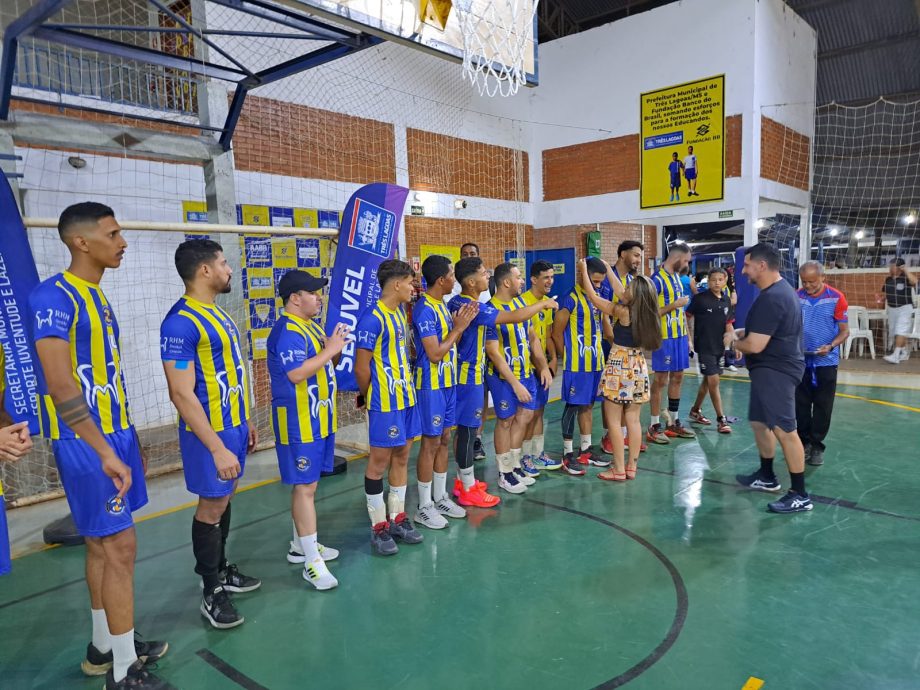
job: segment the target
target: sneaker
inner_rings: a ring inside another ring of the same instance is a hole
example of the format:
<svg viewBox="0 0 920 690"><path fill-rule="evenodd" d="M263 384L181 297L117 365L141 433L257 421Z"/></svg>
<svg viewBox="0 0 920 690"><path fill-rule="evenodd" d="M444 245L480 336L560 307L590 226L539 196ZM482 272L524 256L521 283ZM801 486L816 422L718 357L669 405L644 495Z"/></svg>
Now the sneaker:
<svg viewBox="0 0 920 690"><path fill-rule="evenodd" d="M899 352L895 351L890 354L883 357L884 360L892 364L899 364L901 361L901 357Z"/></svg>
<svg viewBox="0 0 920 690"><path fill-rule="evenodd" d="M228 593L220 584L209 594L203 596L200 612L210 623L214 627L218 629L229 629L240 625L245 621L244 617L237 612Z"/></svg>
<svg viewBox="0 0 920 690"><path fill-rule="evenodd" d="M88 676L103 676L113 666L113 654L111 650L105 653L100 652L91 642L87 647L86 657L81 663L81 671ZM164 641L142 641L136 632L134 641L136 654L139 660L146 665L154 663L165 655L169 647L168 643Z"/></svg>
<svg viewBox="0 0 920 690"><path fill-rule="evenodd" d="M725 417L722 417L717 420L717 429L718 433L725 434L732 434L732 428Z"/></svg>
<svg viewBox="0 0 920 690"><path fill-rule="evenodd" d="M446 495L439 500L435 502L435 509L441 514L447 517L455 519L462 519L466 517L466 511Z"/></svg>
<svg viewBox="0 0 920 690"><path fill-rule="evenodd" d="M666 428L665 433L668 437L687 438L696 438L696 433L690 429L684 427L680 420L678 419Z"/></svg>
<svg viewBox="0 0 920 690"><path fill-rule="evenodd" d="M405 513L400 513L394 519L390 521L390 533L394 539L399 539L406 544L418 544L423 542L424 538L415 528L413 524Z"/></svg>
<svg viewBox="0 0 920 690"><path fill-rule="evenodd" d="M371 546L379 555L386 556L397 554L399 549L390 533L390 525L387 521L383 521L372 527Z"/></svg>
<svg viewBox="0 0 920 690"><path fill-rule="evenodd" d="M589 446L589 448L581 451L577 457L577 462L582 465L592 465L600 467L607 467L611 465L611 460L602 457L594 452L593 446Z"/></svg>
<svg viewBox="0 0 920 690"><path fill-rule="evenodd" d="M564 471L568 474L574 476L581 476L585 474L585 469L581 467L577 459L575 458L573 453L566 453L563 458L562 462Z"/></svg>
<svg viewBox="0 0 920 690"><path fill-rule="evenodd" d="M419 507L415 515L415 521L420 524L428 528L437 530L446 528L449 525L447 519L438 511L433 502Z"/></svg>
<svg viewBox="0 0 920 690"><path fill-rule="evenodd" d="M521 460L521 469L530 477L535 478L540 476L540 472L533 461L532 456L524 456Z"/></svg>
<svg viewBox="0 0 920 690"><path fill-rule="evenodd" d="M452 492L454 496L459 498L463 491L463 487L462 482L458 476L455 480ZM476 480L473 487L477 487L484 492L486 491L488 487L487 483L477 480Z"/></svg>
<svg viewBox="0 0 920 690"><path fill-rule="evenodd" d="M294 564L301 564L305 562L305 557L301 550L300 544L291 540L287 557L288 562ZM331 547L326 547L318 542L317 549L323 560L327 562L332 561L338 558L340 551Z"/></svg>
<svg viewBox="0 0 920 690"><path fill-rule="evenodd" d="M514 468L512 472L518 481L528 487L536 483L535 479L527 474L522 468L518 467L519 468Z"/></svg>
<svg viewBox="0 0 920 690"><path fill-rule="evenodd" d="M781 486L775 476L771 478L765 477L759 470L749 475L736 475L736 480L742 485L754 490L769 492L777 492L781 490Z"/></svg>
<svg viewBox="0 0 920 690"><path fill-rule="evenodd" d="M139 659L128 668L127 675L121 681L115 682L113 670L109 669L106 674L106 679L104 690L176 690L175 687L145 669L144 663Z"/></svg>
<svg viewBox="0 0 920 690"><path fill-rule="evenodd" d="M613 450L612 443L609 438L609 434L605 433L601 441L601 448L604 453L609 455L613 455Z"/></svg>
<svg viewBox="0 0 920 690"><path fill-rule="evenodd" d="M800 494L793 490L789 490L782 498L777 501L768 504L768 511L776 513L806 512L813 509L813 504L809 496Z"/></svg>
<svg viewBox="0 0 920 690"><path fill-rule="evenodd" d="M242 574L239 570L236 564L229 564L227 569L219 574L219 581L226 591L236 593L243 593L252 591L258 589L262 583L259 579Z"/></svg>
<svg viewBox="0 0 920 690"><path fill-rule="evenodd" d="M499 504L501 500L500 497L489 494L486 490L475 484L467 491L462 489L457 496L458 503L463 506L477 507L482 508L492 508Z"/></svg>
<svg viewBox="0 0 920 690"><path fill-rule="evenodd" d="M648 427L646 437L648 442L658 444L669 444L670 440L666 434L662 430L660 422L659 424L654 424Z"/></svg>
<svg viewBox="0 0 920 690"><path fill-rule="evenodd" d="M486 459L486 455L481 438L476 437L474 441L473 455L474 461L478 461Z"/></svg>
<svg viewBox="0 0 920 690"><path fill-rule="evenodd" d="M703 415L700 410L691 410L689 414L689 418L691 422L701 425L707 426L712 424L712 421Z"/></svg>
<svg viewBox="0 0 920 690"><path fill-rule="evenodd" d="M811 454L807 458L807 464L814 466L821 466L824 464L823 455L823 450L813 447L811 450Z"/></svg>
<svg viewBox="0 0 920 690"><path fill-rule="evenodd" d="M499 488L504 490L509 493L516 494L520 494L525 492L527 488L512 471L508 473L500 473L498 482Z"/></svg>
<svg viewBox="0 0 920 690"><path fill-rule="evenodd" d="M899 362L904 362L909 360L910 354L910 350L908 346L902 349L899 359Z"/></svg>
<svg viewBox="0 0 920 690"><path fill-rule="evenodd" d="M725 367L727 371L735 373L739 370L738 369L735 365L727 365L729 366Z"/></svg>
<svg viewBox="0 0 920 690"><path fill-rule="evenodd" d="M551 471L560 469L562 466L562 461L550 457L544 452L533 458L533 462L536 468Z"/></svg>
<svg viewBox="0 0 920 690"><path fill-rule="evenodd" d="M641 442L640 447L640 452L644 452L647 450L648 446L643 442ZM624 437L624 448L627 449L629 448L629 441L628 437Z"/></svg>
<svg viewBox="0 0 920 690"><path fill-rule="evenodd" d="M811 457L814 450L813 446L809 443L803 443L804 454L805 462L810 464Z"/></svg>
<svg viewBox="0 0 920 690"><path fill-rule="evenodd" d="M325 560L321 557L305 565L302 575L304 580L320 591L332 589L338 586L338 581L330 572L325 564Z"/></svg>

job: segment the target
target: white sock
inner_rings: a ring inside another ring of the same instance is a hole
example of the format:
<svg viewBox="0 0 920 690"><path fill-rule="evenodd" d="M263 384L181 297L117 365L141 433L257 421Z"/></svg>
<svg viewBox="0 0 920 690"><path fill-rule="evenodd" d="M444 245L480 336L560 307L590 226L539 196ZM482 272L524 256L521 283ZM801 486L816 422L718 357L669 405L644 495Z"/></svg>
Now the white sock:
<svg viewBox="0 0 920 690"><path fill-rule="evenodd" d="M446 485L447 481L447 473L434 472L433 475L432 493L434 501L439 501L447 497Z"/></svg>
<svg viewBox="0 0 920 690"><path fill-rule="evenodd" d="M538 457L543 454L544 450L544 434L535 435L532 440L532 453L534 457Z"/></svg>
<svg viewBox="0 0 920 690"><path fill-rule="evenodd" d="M510 453L506 453L496 454L496 459L499 473L507 473L513 471L513 466Z"/></svg>
<svg viewBox="0 0 920 690"><path fill-rule="evenodd" d="M650 418L650 425L653 426L659 424L660 424L660 415L651 415Z"/></svg>
<svg viewBox="0 0 920 690"><path fill-rule="evenodd" d="M628 430L626 426L621 427L623 438L627 438L628 434Z"/></svg>
<svg viewBox="0 0 920 690"><path fill-rule="evenodd" d="M317 544L318 543L317 534L313 533L299 538L299 542L303 551L307 563L310 563L320 557Z"/></svg>
<svg viewBox="0 0 920 690"><path fill-rule="evenodd" d="M390 520L394 520L398 515L405 512L405 505L406 485L401 486L390 486L387 502L388 511Z"/></svg>
<svg viewBox="0 0 920 690"><path fill-rule="evenodd" d="M425 506L432 503L432 482L427 482L417 481L418 491L418 501L419 507Z"/></svg>
<svg viewBox="0 0 920 690"><path fill-rule="evenodd" d="M592 444L592 438L591 434L581 434L580 437L580 450L583 451L587 450Z"/></svg>
<svg viewBox="0 0 920 690"><path fill-rule="evenodd" d="M111 634L108 627L106 615L104 609L91 609L92 625L92 645L99 651L103 653L109 652L112 648Z"/></svg>
<svg viewBox="0 0 920 690"><path fill-rule="evenodd" d="M533 457L533 443L532 439L524 439L522 446L522 453L524 456Z"/></svg>
<svg viewBox="0 0 920 690"><path fill-rule="evenodd" d="M299 543L300 537L297 531L296 525L292 518L292 526L293 542L296 546Z"/></svg>
<svg viewBox="0 0 920 690"><path fill-rule="evenodd" d="M463 486L467 490L471 489L475 484L474 468L472 466L459 469L459 477Z"/></svg>
<svg viewBox="0 0 920 690"><path fill-rule="evenodd" d="M113 657L113 669L114 679L117 683L126 677L128 669L137 659L136 651L134 643L134 628L125 633L111 636Z"/></svg>
<svg viewBox="0 0 920 690"><path fill-rule="evenodd" d="M563 438L564 453L568 454L573 452L573 439L567 439Z"/></svg>
<svg viewBox="0 0 920 690"><path fill-rule="evenodd" d="M523 453L522 449L511 449L510 453L511 457L512 469L517 468L521 468L521 460Z"/></svg>
<svg viewBox="0 0 920 690"><path fill-rule="evenodd" d="M367 508L372 527L382 522L386 522L386 507L382 493L376 494L366 494Z"/></svg>

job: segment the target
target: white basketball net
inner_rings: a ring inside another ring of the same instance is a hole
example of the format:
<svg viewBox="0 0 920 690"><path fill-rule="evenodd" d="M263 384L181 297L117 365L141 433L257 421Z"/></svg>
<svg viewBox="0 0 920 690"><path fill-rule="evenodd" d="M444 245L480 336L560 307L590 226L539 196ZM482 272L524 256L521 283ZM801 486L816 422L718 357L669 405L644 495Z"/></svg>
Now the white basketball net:
<svg viewBox="0 0 920 690"><path fill-rule="evenodd" d="M505 97L515 94L526 81L525 55L533 37L533 22L539 0L526 1L522 0L458 0L454 5L463 37L464 51L463 69L465 78L478 88L480 95L494 96L498 94Z"/></svg>

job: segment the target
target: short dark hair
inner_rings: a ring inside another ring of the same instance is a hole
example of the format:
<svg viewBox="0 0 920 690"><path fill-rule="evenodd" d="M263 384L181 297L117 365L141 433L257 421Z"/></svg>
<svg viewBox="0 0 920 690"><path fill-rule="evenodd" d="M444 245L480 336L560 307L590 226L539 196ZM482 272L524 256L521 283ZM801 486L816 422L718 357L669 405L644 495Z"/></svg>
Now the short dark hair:
<svg viewBox="0 0 920 690"><path fill-rule="evenodd" d="M455 263L455 279L463 286L466 280L478 272L483 263L481 257L467 257L461 259Z"/></svg>
<svg viewBox="0 0 920 690"><path fill-rule="evenodd" d="M633 240L627 240L622 242L621 242L617 249L617 256L619 257L623 252L628 251L638 247L640 250L644 251L644 246L641 242Z"/></svg>
<svg viewBox="0 0 920 690"><path fill-rule="evenodd" d="M724 275L727 279L728 275L727 271L721 267L716 266L709 269L707 276L710 277L716 274L720 274Z"/></svg>
<svg viewBox="0 0 920 690"><path fill-rule="evenodd" d="M530 277L538 277L542 273L550 270L554 270L554 265L548 261L544 260L536 260L531 266L530 273Z"/></svg>
<svg viewBox="0 0 920 690"><path fill-rule="evenodd" d="M73 228L76 225L84 223L97 222L103 218L116 216L113 209L106 205L96 202L87 201L78 203L71 205L64 209L59 218L58 226L59 236L63 239Z"/></svg>
<svg viewBox="0 0 920 690"><path fill-rule="evenodd" d="M676 242L668 248L668 250L666 258L670 257L672 253L673 254L687 254L691 253L691 248L686 243L682 242Z"/></svg>
<svg viewBox="0 0 920 690"><path fill-rule="evenodd" d="M429 287L436 283L438 279L447 276L451 268L451 264L450 259L442 255L431 255L425 259L421 267L422 274L426 283Z"/></svg>
<svg viewBox="0 0 920 690"><path fill-rule="evenodd" d="M461 254L462 254L464 248L470 246L476 249L477 256L481 254L479 247L476 243L471 242L467 242L462 244L460 248ZM473 257L467 257L470 258L475 258Z"/></svg>
<svg viewBox="0 0 920 690"><path fill-rule="evenodd" d="M397 259L390 259L384 261L378 266L377 277L381 289L385 288L386 284L392 280L407 277L413 277L416 275L410 264Z"/></svg>
<svg viewBox="0 0 920 690"><path fill-rule="evenodd" d="M606 274L606 268L603 262L597 257L591 256L586 259L586 264L589 274Z"/></svg>
<svg viewBox="0 0 920 690"><path fill-rule="evenodd" d="M777 249L770 245L765 243L759 243L745 249L745 255L751 257L751 260L758 261L764 261L771 270L779 270L781 263L781 256Z"/></svg>
<svg viewBox="0 0 920 690"><path fill-rule="evenodd" d="M510 262L504 262L497 265L493 272L493 277L496 287L506 278L510 275L515 265Z"/></svg>
<svg viewBox="0 0 920 690"><path fill-rule="evenodd" d="M175 254L175 265L178 273L185 283L191 282L194 278L197 271L201 265L214 261L219 253L224 250L218 242L208 239L192 239L182 242L177 248Z"/></svg>

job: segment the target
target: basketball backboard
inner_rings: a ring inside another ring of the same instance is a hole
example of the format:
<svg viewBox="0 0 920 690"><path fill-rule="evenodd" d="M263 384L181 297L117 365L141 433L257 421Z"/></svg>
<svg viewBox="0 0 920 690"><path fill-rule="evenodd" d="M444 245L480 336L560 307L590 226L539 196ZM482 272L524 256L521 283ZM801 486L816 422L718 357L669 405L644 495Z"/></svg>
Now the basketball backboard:
<svg viewBox="0 0 920 690"><path fill-rule="evenodd" d="M514 14L508 9L506 0L456 0L452 3L445 0L275 0L279 3L325 20L427 51L445 58L459 61L463 59L464 42L456 7L460 2L469 5L471 13L479 19L480 32L490 32L493 24L508 28L516 24L512 30L516 37L526 36L524 66L528 83L537 84L537 54L536 21L533 11L533 0L518 0L522 8ZM446 14L446 21L441 28L441 21Z"/></svg>

